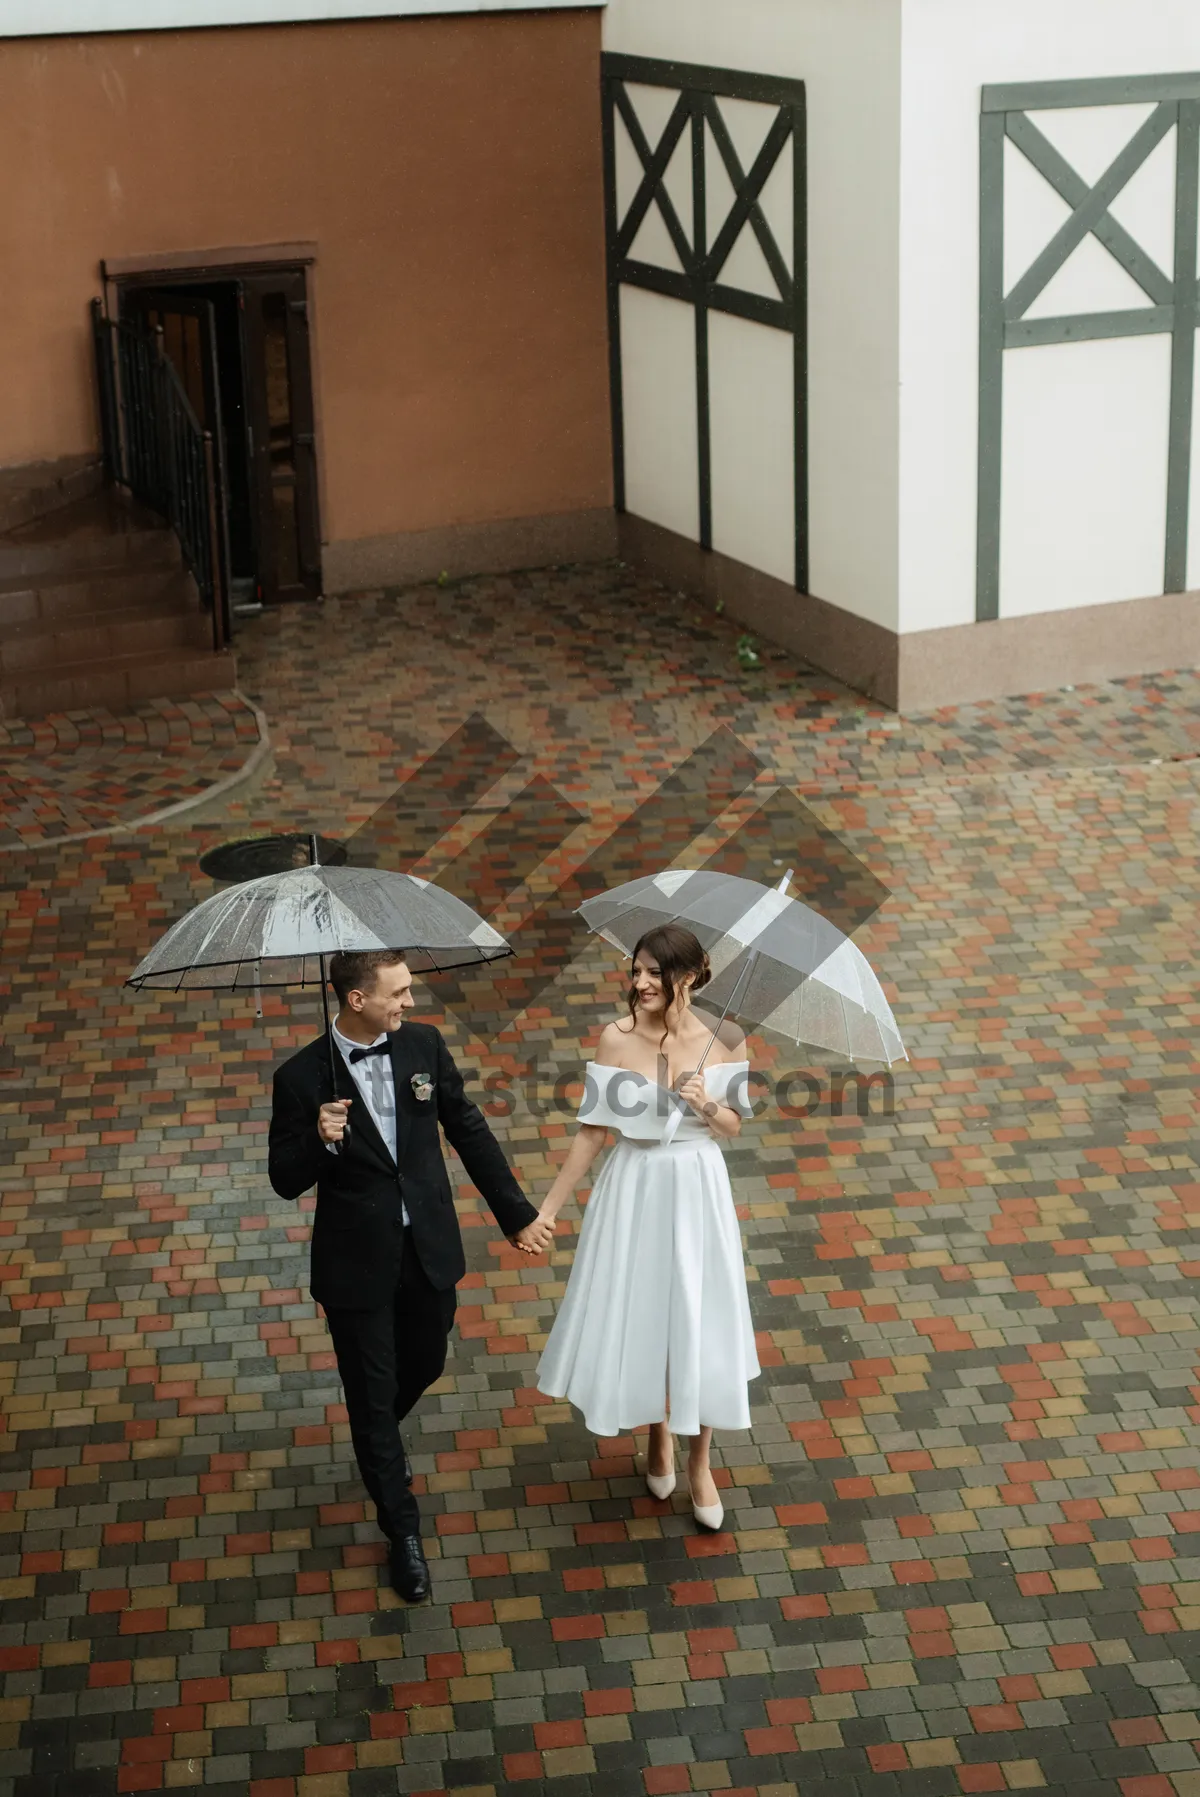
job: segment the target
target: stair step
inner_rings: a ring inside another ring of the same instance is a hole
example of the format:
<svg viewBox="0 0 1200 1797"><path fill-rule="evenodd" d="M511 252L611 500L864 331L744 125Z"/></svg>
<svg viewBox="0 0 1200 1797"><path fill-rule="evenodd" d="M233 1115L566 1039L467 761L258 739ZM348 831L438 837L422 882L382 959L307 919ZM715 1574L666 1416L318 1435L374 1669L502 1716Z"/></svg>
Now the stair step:
<svg viewBox="0 0 1200 1797"><path fill-rule="evenodd" d="M97 493L102 485L102 465L92 456L85 455L0 469L0 533L20 528Z"/></svg>
<svg viewBox="0 0 1200 1797"><path fill-rule="evenodd" d="M70 504L0 537L0 579L10 584L75 577L132 566L180 566L181 558L177 538L160 518L105 491L92 498Z"/></svg>
<svg viewBox="0 0 1200 1797"><path fill-rule="evenodd" d="M185 607L173 600L153 606L134 606L107 611L92 619L81 617L53 623L40 621L9 630L0 641L0 678L55 670L63 665L85 660L95 665L131 654L193 648L203 650L211 648L212 619L194 603Z"/></svg>
<svg viewBox="0 0 1200 1797"><path fill-rule="evenodd" d="M89 659L57 665L56 669L0 678L0 716L7 718L31 718L53 712L103 708L122 712L154 698L177 697L230 689L235 684L236 670L232 651L179 650L172 652L149 651L118 656L101 663Z"/></svg>
<svg viewBox="0 0 1200 1797"><path fill-rule="evenodd" d="M0 578L9 584L34 579L40 581L82 577L134 567L167 569L181 565L179 546L173 532L166 530L129 532L94 539L86 538L58 543L20 543L16 534L0 539Z"/></svg>
<svg viewBox="0 0 1200 1797"><path fill-rule="evenodd" d="M91 574L81 578L76 570L55 578L0 580L0 627L6 630L32 624L79 618L93 619L99 614L143 604L152 605L166 598L195 605L198 601L192 579L179 566L139 567L135 565Z"/></svg>
<svg viewBox="0 0 1200 1797"><path fill-rule="evenodd" d="M199 605L194 581L183 567L178 541L162 520L107 490L69 502L0 537L0 717L35 717L51 712L104 708L121 711L153 698L229 689L236 679L232 653L211 651L211 620ZM7 491L20 497L20 481L13 478Z"/></svg>

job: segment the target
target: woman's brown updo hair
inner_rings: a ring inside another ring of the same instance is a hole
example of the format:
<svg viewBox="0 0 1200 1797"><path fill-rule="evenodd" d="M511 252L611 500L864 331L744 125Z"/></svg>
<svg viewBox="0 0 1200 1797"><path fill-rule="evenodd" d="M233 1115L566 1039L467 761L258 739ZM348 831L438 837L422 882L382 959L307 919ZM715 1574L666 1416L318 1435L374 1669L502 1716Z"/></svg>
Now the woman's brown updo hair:
<svg viewBox="0 0 1200 1797"><path fill-rule="evenodd" d="M712 976L708 955L695 935L680 924L669 923L650 929L636 943L630 963L635 966L639 954L645 951L657 965L665 999L663 1040L666 1040L665 1013L676 1000L677 983L689 975L695 975L691 989L693 994L708 984ZM631 1019L635 1025L638 1000L635 983L631 982L627 1001Z"/></svg>

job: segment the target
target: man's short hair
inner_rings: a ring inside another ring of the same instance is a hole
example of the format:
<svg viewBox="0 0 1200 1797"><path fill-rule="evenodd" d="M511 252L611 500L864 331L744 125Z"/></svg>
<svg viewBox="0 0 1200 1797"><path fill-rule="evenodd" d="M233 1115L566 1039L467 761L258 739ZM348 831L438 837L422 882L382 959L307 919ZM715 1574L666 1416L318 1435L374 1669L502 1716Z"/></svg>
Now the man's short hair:
<svg viewBox="0 0 1200 1797"><path fill-rule="evenodd" d="M391 949L337 953L330 959L329 976L340 1004L345 1005L352 990L359 990L368 994L374 989L379 969L404 964L406 957L403 951Z"/></svg>

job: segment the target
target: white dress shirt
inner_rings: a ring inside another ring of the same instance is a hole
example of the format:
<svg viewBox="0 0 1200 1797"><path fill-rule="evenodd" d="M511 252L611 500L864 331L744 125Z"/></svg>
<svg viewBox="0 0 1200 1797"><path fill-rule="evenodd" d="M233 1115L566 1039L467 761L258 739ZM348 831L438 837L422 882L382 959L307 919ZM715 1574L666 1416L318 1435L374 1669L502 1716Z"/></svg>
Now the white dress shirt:
<svg viewBox="0 0 1200 1797"><path fill-rule="evenodd" d="M364 1046L374 1046L387 1040L386 1032L382 1032L371 1045L359 1044L345 1037L335 1024L332 1033L356 1088L393 1159L397 1159L397 1135L395 1086L390 1056L374 1055L351 1063L351 1051ZM408 1213L402 1202L402 1217L405 1227L409 1224ZM353 1130L353 1103L348 1118Z"/></svg>

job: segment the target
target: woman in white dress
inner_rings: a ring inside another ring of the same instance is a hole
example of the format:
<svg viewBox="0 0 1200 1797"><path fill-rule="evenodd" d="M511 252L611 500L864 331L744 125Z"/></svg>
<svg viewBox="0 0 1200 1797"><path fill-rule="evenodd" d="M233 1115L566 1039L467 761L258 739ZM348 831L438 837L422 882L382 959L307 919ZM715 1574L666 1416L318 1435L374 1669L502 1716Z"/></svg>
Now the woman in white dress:
<svg viewBox="0 0 1200 1797"><path fill-rule="evenodd" d="M689 1438L688 1473L693 1510L699 1524L719 1529L724 1513L708 1461L713 1428L746 1429L750 1424L747 1384L759 1374L738 1223L720 1141L738 1135L743 1115L750 1115L745 1040L737 1026L701 1016L691 998L710 978L707 956L691 931L670 923L647 932L634 951L628 1019L607 1025L587 1074L577 1135L539 1213L551 1222L585 1177L612 1130L618 1137L593 1186L565 1295L538 1365L539 1390L577 1405L593 1434L608 1438L650 1424L645 1482L654 1496L665 1499L675 1487L675 1434ZM675 1110L674 1089L687 1104L673 1134L666 1126Z"/></svg>

